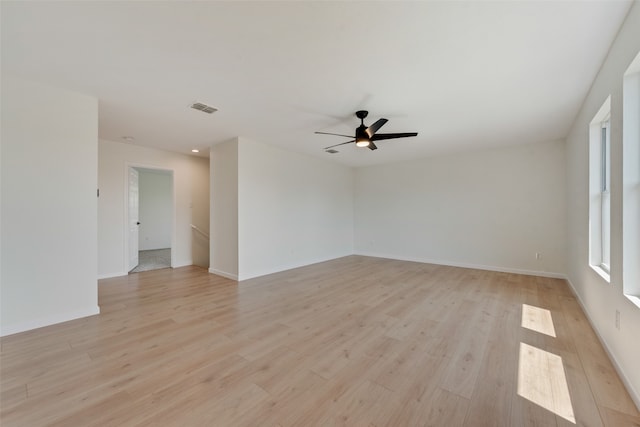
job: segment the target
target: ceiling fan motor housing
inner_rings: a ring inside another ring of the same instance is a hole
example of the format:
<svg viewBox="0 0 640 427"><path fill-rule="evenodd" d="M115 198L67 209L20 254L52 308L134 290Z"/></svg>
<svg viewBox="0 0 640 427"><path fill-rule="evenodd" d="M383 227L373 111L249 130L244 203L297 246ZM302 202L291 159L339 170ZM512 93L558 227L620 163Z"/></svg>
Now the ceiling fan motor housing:
<svg viewBox="0 0 640 427"><path fill-rule="evenodd" d="M356 146L361 147L367 147L370 143L370 135L366 132L367 128L364 124L364 120L368 115L368 111L364 110L360 110L356 112L356 116L361 120L361 124L357 129L356 127L355 136Z"/></svg>
<svg viewBox="0 0 640 427"><path fill-rule="evenodd" d="M356 141L363 140L369 140L370 138L366 131L367 127L363 124L356 128L356 133L355 137Z"/></svg>

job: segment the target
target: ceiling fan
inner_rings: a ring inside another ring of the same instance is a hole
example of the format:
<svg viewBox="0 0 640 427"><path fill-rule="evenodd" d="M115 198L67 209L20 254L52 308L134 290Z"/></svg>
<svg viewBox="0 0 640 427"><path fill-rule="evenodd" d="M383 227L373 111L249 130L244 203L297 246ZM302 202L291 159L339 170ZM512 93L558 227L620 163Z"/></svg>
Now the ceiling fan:
<svg viewBox="0 0 640 427"><path fill-rule="evenodd" d="M355 129L355 136L323 132L314 132L317 134L340 136L349 138L353 138L352 140L323 148L326 150L330 150L331 148L355 142L357 147L367 147L371 150L376 150L377 148L374 141L417 136L417 132L405 133L396 133L378 134L376 133L388 120L384 118L378 120L368 127L364 125L364 119L368 116L368 111L364 110L359 110L355 114L361 121L361 125Z"/></svg>

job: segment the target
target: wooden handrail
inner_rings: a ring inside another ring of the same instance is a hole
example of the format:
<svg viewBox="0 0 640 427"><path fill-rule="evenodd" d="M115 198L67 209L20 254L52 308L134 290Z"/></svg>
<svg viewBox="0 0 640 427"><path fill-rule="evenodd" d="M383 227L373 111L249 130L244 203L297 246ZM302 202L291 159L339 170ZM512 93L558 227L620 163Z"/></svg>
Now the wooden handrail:
<svg viewBox="0 0 640 427"><path fill-rule="evenodd" d="M204 236L208 239L210 238L209 234L203 231L193 224L191 224L191 228L195 230Z"/></svg>

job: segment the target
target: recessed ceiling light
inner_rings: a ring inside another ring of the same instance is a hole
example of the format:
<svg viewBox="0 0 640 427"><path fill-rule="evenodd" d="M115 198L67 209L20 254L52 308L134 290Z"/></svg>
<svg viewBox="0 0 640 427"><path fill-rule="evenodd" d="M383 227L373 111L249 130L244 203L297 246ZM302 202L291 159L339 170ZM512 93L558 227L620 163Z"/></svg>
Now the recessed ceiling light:
<svg viewBox="0 0 640 427"><path fill-rule="evenodd" d="M191 151L194 153L199 153L199 150L197 149L192 149Z"/></svg>
<svg viewBox="0 0 640 427"><path fill-rule="evenodd" d="M125 141L130 142L134 141L135 139L134 137L130 136L122 136L121 138Z"/></svg>

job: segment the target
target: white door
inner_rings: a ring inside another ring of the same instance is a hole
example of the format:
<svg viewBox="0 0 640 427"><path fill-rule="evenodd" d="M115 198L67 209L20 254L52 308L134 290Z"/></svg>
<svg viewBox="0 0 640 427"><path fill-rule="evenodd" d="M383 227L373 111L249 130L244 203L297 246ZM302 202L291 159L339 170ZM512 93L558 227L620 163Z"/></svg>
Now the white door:
<svg viewBox="0 0 640 427"><path fill-rule="evenodd" d="M138 265L139 235L139 180L138 171L130 166L128 177L128 187L129 237L129 263L128 270L130 271Z"/></svg>

